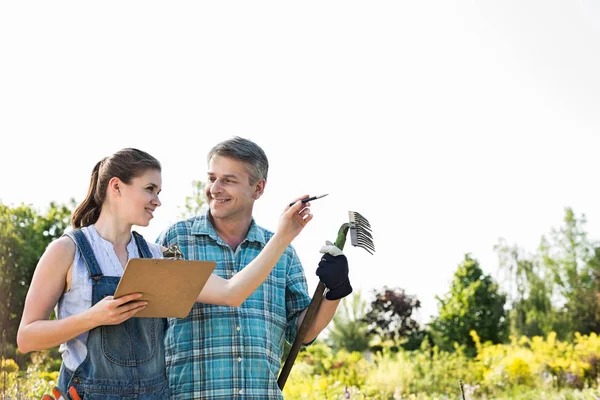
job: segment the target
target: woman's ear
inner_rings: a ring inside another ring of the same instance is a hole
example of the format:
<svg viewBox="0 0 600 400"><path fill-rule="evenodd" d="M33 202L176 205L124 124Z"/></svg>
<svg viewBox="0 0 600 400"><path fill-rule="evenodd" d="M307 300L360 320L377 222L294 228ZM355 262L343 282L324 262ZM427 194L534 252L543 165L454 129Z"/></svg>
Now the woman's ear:
<svg viewBox="0 0 600 400"><path fill-rule="evenodd" d="M114 195L115 196L119 197L121 194L121 189L123 185L122 181L118 178L116 177L112 177L114 178L111 178L108 184L108 191Z"/></svg>

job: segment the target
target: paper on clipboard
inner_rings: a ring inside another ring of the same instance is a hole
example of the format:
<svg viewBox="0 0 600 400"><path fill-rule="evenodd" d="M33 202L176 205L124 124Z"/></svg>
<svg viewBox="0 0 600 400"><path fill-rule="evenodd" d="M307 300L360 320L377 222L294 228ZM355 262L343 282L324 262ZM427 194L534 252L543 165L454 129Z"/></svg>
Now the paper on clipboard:
<svg viewBox="0 0 600 400"><path fill-rule="evenodd" d="M113 297L118 298L131 293L142 293L142 300L148 301L146 308L136 313L134 317L156 317L161 318L170 317L183 318L187 316L202 289L216 266L216 261L205 261L174 259L131 258L128 262Z"/></svg>

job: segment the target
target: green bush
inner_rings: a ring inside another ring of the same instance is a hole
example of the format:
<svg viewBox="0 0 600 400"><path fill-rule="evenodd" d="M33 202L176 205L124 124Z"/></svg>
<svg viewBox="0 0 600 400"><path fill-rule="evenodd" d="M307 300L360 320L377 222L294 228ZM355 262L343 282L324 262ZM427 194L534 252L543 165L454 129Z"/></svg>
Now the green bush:
<svg viewBox="0 0 600 400"><path fill-rule="evenodd" d="M477 334L470 332L478 354L470 359L465 354L464 347L456 345L453 352L442 351L425 340L418 351L390 351L384 347L382 352L374 354L349 353L341 351L334 354L326 345L316 343L300 353L284 389L285 400L310 399L439 399L460 398L462 381L467 400L486 399L592 399L600 394L598 387L600 364L600 337L594 333L588 336L576 335L573 342L558 341L554 333L545 338L512 338L509 344L481 343Z"/></svg>

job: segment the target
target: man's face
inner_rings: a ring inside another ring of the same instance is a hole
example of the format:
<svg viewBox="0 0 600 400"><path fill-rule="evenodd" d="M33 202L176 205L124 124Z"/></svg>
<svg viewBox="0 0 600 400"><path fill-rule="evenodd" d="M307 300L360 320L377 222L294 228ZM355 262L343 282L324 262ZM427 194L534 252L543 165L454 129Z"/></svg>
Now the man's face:
<svg viewBox="0 0 600 400"><path fill-rule="evenodd" d="M231 158L215 155L210 160L208 164L208 175L207 182L205 186L206 196L212 217L216 219L227 219L246 218L252 215L253 204L255 200L259 198L264 190L265 180L263 179L253 185L250 184L249 175L245 168L245 163Z"/></svg>

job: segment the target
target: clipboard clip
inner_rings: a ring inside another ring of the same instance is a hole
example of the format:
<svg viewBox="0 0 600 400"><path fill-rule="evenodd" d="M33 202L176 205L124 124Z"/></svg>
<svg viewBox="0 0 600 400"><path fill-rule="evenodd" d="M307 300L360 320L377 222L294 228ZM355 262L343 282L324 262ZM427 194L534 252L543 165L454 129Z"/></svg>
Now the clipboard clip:
<svg viewBox="0 0 600 400"><path fill-rule="evenodd" d="M177 260L183 260L184 256L179 247L177 244L171 244L167 249L163 251L163 257L166 258Z"/></svg>

